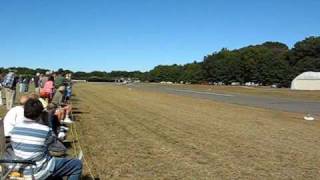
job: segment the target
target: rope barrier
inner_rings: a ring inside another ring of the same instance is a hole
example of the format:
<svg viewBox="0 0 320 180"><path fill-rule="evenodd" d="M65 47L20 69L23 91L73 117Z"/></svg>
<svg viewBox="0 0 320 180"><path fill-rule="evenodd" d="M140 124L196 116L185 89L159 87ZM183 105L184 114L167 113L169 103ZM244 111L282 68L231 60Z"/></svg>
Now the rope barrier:
<svg viewBox="0 0 320 180"><path fill-rule="evenodd" d="M73 124L71 128L70 127L72 138L72 142L75 147L74 146L73 151L74 157L77 157L77 153L78 155L77 151L75 138L75 134L73 128Z"/></svg>
<svg viewBox="0 0 320 180"><path fill-rule="evenodd" d="M91 167L90 167L88 162L84 154L83 153L83 152L79 138L79 136L77 130L76 125L74 122L71 127L72 134L73 134L72 136L76 138L77 143L76 144L74 139L74 141L73 141L75 145L75 152L77 148L76 145L77 144L78 144L79 148L79 153L82 152L82 156L83 156L82 158L84 162L84 163L86 166L90 175L93 180L95 179L94 175L93 175ZM71 112L71 117L74 121L74 117L72 111ZM72 103L70 103L71 105L72 107Z"/></svg>

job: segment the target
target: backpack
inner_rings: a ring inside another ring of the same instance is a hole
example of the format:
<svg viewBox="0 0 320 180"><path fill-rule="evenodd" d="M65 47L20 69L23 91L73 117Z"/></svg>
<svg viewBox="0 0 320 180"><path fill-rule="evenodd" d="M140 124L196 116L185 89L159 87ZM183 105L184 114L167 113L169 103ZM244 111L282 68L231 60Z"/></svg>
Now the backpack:
<svg viewBox="0 0 320 180"><path fill-rule="evenodd" d="M6 75L2 83L2 85L6 88L12 88L14 84L15 79L15 75L12 73L10 73Z"/></svg>

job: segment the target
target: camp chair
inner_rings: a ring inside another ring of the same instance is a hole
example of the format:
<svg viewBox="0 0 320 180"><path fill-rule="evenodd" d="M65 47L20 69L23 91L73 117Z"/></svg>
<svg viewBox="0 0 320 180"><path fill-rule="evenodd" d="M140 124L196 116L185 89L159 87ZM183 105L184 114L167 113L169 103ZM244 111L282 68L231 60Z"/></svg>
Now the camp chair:
<svg viewBox="0 0 320 180"><path fill-rule="evenodd" d="M32 165L36 165L36 163L32 161L28 160L24 160L4 159L0 159L0 180L14 179L19 180L24 180L29 179L31 178L25 178L22 176L24 175L19 172L15 171L16 166L18 165L31 166L33 172ZM5 153L6 143L5 137L4 134L3 120L0 118L0 157L3 158ZM34 179L32 173L32 177L31 179Z"/></svg>

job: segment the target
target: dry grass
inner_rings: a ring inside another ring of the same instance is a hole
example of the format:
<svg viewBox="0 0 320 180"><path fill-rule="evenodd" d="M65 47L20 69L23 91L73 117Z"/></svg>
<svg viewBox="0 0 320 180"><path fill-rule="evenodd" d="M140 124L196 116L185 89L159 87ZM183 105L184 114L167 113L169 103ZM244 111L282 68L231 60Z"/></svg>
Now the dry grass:
<svg viewBox="0 0 320 180"><path fill-rule="evenodd" d="M223 86L201 85L186 85L177 84L173 85L166 85L164 86L173 87L187 88L190 89L199 90L212 92L223 93L227 93L242 94L259 96L274 97L288 98L292 99L311 100L315 100L320 101L320 91L296 91L285 88L281 88L259 87L255 87L233 86Z"/></svg>
<svg viewBox="0 0 320 180"><path fill-rule="evenodd" d="M0 118L2 118L3 119L5 115L6 111L5 107L3 106L1 106L0 109Z"/></svg>
<svg viewBox="0 0 320 180"><path fill-rule="evenodd" d="M317 179L320 175L320 153L319 149L320 141L319 135L320 131L320 122L304 122L300 114L288 113L221 103L187 97L150 92L139 90L130 90L126 87L121 86L83 84L75 85L75 94L74 103L76 116L79 121L78 126L85 153L95 175L103 179Z"/></svg>

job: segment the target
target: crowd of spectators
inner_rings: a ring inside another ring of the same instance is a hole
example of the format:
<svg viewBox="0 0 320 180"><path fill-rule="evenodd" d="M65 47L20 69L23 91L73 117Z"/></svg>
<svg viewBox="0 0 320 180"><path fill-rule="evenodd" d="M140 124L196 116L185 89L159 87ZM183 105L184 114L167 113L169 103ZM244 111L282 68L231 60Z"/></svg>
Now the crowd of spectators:
<svg viewBox="0 0 320 180"><path fill-rule="evenodd" d="M65 177L69 179L80 179L82 170L82 164L81 160L73 158L67 158L66 149L63 143L65 140L70 124L74 123L70 116L72 108L69 102L72 94L72 87L71 74L64 74L52 72L48 72L44 74L37 73L33 78L16 75L14 71L9 73L0 75L0 106L6 105L8 111L3 120L4 133L6 140L5 154L3 158L7 159L22 160L29 160L35 162L35 165L22 165L14 167L16 171L20 173L25 177L31 177L31 179L55 179ZM20 97L18 106L15 106L16 92L18 88ZM35 89L28 87L33 84ZM12 168L9 164L7 167Z"/></svg>

